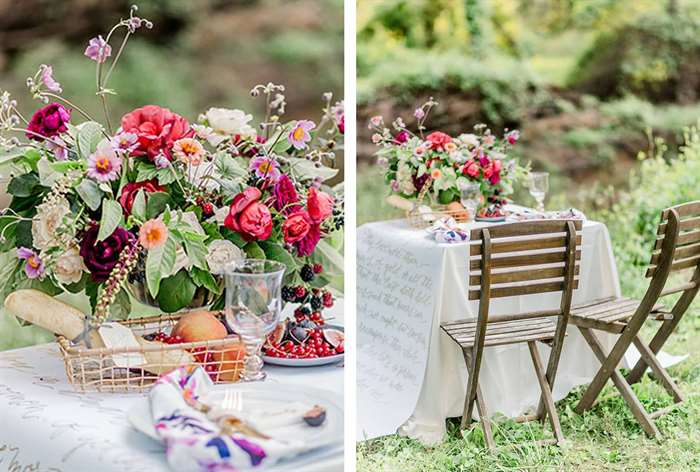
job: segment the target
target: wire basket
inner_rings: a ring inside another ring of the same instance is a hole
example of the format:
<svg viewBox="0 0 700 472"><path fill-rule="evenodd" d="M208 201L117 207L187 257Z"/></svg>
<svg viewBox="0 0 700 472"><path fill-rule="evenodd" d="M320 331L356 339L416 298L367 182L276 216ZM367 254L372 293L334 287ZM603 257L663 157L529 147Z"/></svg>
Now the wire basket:
<svg viewBox="0 0 700 472"><path fill-rule="evenodd" d="M462 206L459 202L455 202L449 205L437 204L433 202L428 203L425 198L433 181L432 178L428 178L424 184L417 198L413 203L410 209L406 209L406 218L410 226L420 229L429 227L438 219L449 217L458 222L466 222L470 221L470 216L469 211Z"/></svg>
<svg viewBox="0 0 700 472"><path fill-rule="evenodd" d="M64 362L69 382L80 391L119 392L138 392L146 390L163 374L179 367L189 367L202 366L209 374L214 383L229 383L239 381L243 372L245 360L245 348L241 341L235 337L214 340L173 344L154 342L145 342L139 347L105 348L89 348L73 345L66 337L58 336L57 340ZM136 319L119 322L132 330L136 338L160 332L169 333L183 313Z"/></svg>

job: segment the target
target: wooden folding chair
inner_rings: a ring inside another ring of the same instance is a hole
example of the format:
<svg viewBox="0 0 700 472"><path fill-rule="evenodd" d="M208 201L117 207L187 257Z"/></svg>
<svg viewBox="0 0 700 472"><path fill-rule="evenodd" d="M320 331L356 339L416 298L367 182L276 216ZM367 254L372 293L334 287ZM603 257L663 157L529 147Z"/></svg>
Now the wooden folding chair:
<svg viewBox="0 0 700 472"><path fill-rule="evenodd" d="M660 434L653 420L670 411L684 399L675 383L659 362L656 356L679 322L700 288L700 202L691 202L663 210L646 277L651 278L647 291L641 301L627 298L614 298L574 307L571 312L570 320L580 331L601 363L601 367L585 392L575 409L579 413L591 408L608 379L612 380L647 435L655 437ZM640 380L648 366L657 379L674 399L675 405L651 413L647 413L629 386ZM642 356L625 379L617 368L624 354L633 343ZM638 334L648 317L661 321L661 325L649 344L645 343ZM607 356L593 330L615 333L620 336ZM678 285L667 287L670 274L691 269L692 275L684 277L684 281ZM679 293L680 297L671 310L665 310L659 302L660 297Z"/></svg>
<svg viewBox="0 0 700 472"><path fill-rule="evenodd" d="M442 328L462 349L469 376L461 427L465 428L471 423L474 401L476 403L488 447L493 450L495 445L488 411L478 382L484 347L522 343L527 343L542 394L541 399L553 429L554 438L542 441L549 444L562 442L563 437L551 390L555 378L566 330L573 290L578 286L581 234L582 221L558 220L544 220L509 224L476 229L470 232L470 257L469 300L479 300L478 319L462 320L441 324ZM490 300L496 298L538 294L548 292L562 292L558 309L506 315L489 316ZM545 372L538 351L536 341L548 343L552 349ZM518 422L545 418L541 413L520 417Z"/></svg>

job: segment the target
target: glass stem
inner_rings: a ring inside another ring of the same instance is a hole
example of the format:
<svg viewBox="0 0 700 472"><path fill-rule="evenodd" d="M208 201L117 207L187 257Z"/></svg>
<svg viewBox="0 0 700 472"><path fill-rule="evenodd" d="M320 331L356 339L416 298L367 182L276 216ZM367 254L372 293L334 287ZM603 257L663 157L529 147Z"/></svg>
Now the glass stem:
<svg viewBox="0 0 700 472"><path fill-rule="evenodd" d="M246 334L248 335L241 334L241 338L245 345L246 349L246 358L243 376L243 381L256 381L263 380L266 376L262 370L263 362L259 354L263 343L263 337L259 335Z"/></svg>

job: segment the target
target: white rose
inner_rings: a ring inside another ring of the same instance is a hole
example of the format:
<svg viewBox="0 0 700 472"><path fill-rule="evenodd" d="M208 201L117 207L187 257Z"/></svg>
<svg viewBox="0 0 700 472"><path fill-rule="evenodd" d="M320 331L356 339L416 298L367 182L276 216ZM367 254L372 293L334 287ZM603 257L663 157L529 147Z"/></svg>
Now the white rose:
<svg viewBox="0 0 700 472"><path fill-rule="evenodd" d="M209 108L204 116L212 130L218 134L231 135L252 136L256 134L255 129L248 124L253 119L252 115L248 114L241 110L236 109L214 108Z"/></svg>
<svg viewBox="0 0 700 472"><path fill-rule="evenodd" d="M213 274L223 274L226 266L227 265L233 262L241 262L246 257L243 251L229 240L215 240L210 243L206 259L210 269Z"/></svg>
<svg viewBox="0 0 700 472"><path fill-rule="evenodd" d="M223 226L226 218L230 212L230 207L228 206L224 206L215 210L214 216L212 218L219 226Z"/></svg>
<svg viewBox="0 0 700 472"><path fill-rule="evenodd" d="M470 147L477 147L479 144L479 139L477 135L467 133L459 136L458 139L462 141L462 142Z"/></svg>
<svg viewBox="0 0 700 472"><path fill-rule="evenodd" d="M59 245L60 241L57 230L63 224L63 218L70 213L69 203L64 197L54 202L41 204L37 206L37 213L32 222L32 234L34 247L43 250Z"/></svg>
<svg viewBox="0 0 700 472"><path fill-rule="evenodd" d="M64 252L57 258L53 271L57 279L64 284L68 284L77 283L81 279L83 272L87 270L76 246L72 246Z"/></svg>

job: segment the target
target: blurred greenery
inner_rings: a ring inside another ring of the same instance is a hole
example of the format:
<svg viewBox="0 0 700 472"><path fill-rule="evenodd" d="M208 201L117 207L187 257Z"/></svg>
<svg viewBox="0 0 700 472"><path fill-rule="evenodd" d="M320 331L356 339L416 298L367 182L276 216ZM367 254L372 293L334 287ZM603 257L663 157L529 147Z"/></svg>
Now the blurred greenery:
<svg viewBox="0 0 700 472"><path fill-rule="evenodd" d="M123 1L71 0L49 3L39 0L4 2L0 0L0 90L9 90L17 100L22 114L29 115L41 104L31 99L25 85L26 78L34 75L40 64L50 64L67 97L97 119L103 121L103 112L95 94L95 63L83 55L88 40L98 34L103 34L122 17L127 17L129 5L135 2L139 7L138 15L153 20L153 30L141 29L130 40L109 85L118 94L109 98L111 122L116 124L122 115L135 108L151 103L167 107L193 121L210 106L244 109L253 113L259 112L264 104L249 96L249 90L258 83L274 82L287 85L288 117L318 119L321 112L322 94L329 90L340 100L343 94L343 0L159 0ZM20 347L51 340L50 334L36 327L20 327L16 320L0 310L0 350ZM118 43L112 46L115 53Z"/></svg>

